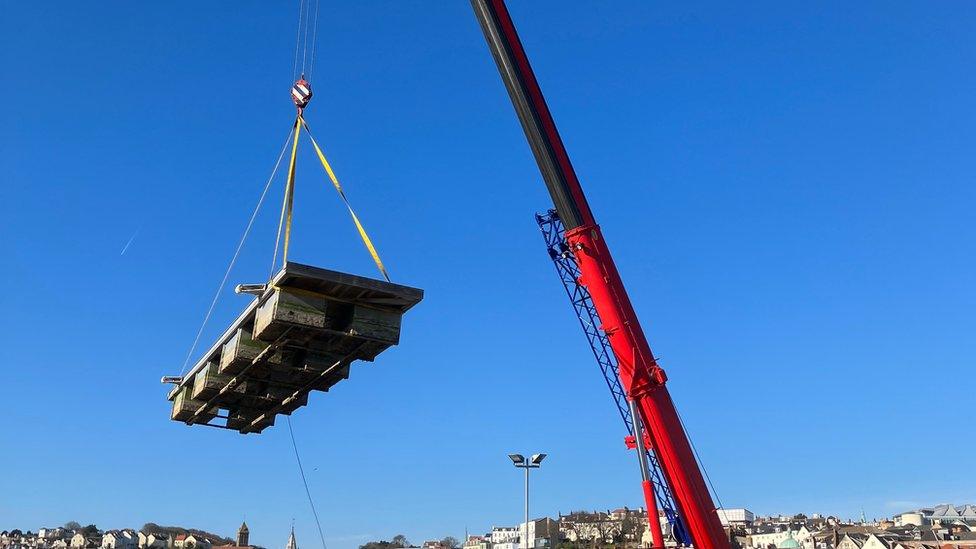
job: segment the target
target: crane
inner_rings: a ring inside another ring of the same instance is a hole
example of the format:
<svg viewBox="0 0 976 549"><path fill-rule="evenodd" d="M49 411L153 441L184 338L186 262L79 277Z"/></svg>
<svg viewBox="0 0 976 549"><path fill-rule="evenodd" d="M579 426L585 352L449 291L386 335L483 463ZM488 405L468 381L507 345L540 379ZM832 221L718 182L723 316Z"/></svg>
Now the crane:
<svg viewBox="0 0 976 549"><path fill-rule="evenodd" d="M664 546L655 498L655 488L668 513L670 505L690 543L698 549L729 549L730 545L691 445L667 388L667 376L653 355L605 239L589 205L530 64L504 0L470 0L555 207L555 213L539 223L551 229L567 269L585 293L580 299L583 309L590 305L592 318L599 321L592 336L607 344L612 352L612 372L618 384L630 416L631 442L638 452L642 476L642 487L655 549ZM649 468L648 457L655 460L655 473L659 469L664 482L655 487Z"/></svg>

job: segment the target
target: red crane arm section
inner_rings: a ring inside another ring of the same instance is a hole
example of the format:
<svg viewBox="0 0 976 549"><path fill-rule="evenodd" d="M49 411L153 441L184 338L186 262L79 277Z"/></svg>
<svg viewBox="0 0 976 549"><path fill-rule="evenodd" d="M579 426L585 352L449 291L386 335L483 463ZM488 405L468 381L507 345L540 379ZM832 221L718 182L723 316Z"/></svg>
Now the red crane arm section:
<svg viewBox="0 0 976 549"><path fill-rule="evenodd" d="M641 421L650 435L651 443L684 522L697 549L726 549L730 546L688 439L666 387L666 376L655 360L609 250L589 206L507 9L504 0L471 0L473 7L558 213L566 228L565 237L580 268L582 284L588 289L618 363L621 385L636 405Z"/></svg>
<svg viewBox="0 0 976 549"><path fill-rule="evenodd" d="M621 383L628 395L637 403L642 422L650 435L652 447L696 548L701 549L729 549L729 544L690 444L666 386L666 376L655 360L598 225L567 230L566 238L582 273L580 282L589 291L618 363Z"/></svg>

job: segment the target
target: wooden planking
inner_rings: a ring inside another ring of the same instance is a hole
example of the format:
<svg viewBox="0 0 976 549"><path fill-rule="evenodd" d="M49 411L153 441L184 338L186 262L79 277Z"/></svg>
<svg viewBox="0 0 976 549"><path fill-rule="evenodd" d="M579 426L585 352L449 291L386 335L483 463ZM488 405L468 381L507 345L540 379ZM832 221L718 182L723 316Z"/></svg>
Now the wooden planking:
<svg viewBox="0 0 976 549"><path fill-rule="evenodd" d="M422 290L295 263L289 263L273 277L263 294L254 300L169 395L174 402L172 418L189 423L200 423L247 432L258 432L274 424L274 416L279 413L289 414L307 403L309 390L326 391L349 375L351 363L356 360L372 361L379 353L398 342L402 314L423 298ZM219 409L227 411L225 425L211 423Z"/></svg>

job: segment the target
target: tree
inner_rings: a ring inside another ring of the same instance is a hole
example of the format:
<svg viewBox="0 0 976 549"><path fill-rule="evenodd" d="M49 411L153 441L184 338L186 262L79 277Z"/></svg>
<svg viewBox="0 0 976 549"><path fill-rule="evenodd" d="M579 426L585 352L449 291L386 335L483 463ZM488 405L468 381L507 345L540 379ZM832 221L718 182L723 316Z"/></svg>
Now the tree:
<svg viewBox="0 0 976 549"><path fill-rule="evenodd" d="M90 536L98 533L99 530L97 526L93 524L90 524L81 529L81 533L86 536Z"/></svg>
<svg viewBox="0 0 976 549"><path fill-rule="evenodd" d="M403 548L410 547L410 543L406 537L402 534L398 534L392 538L392 544L396 547Z"/></svg>
<svg viewBox="0 0 976 549"><path fill-rule="evenodd" d="M392 543L388 541L372 541L365 544L359 546L359 549L395 549L396 546Z"/></svg>
<svg viewBox="0 0 976 549"><path fill-rule="evenodd" d="M597 512L595 515L595 520L593 524L596 534L593 539L593 547L601 546L612 541L619 531L618 525L606 514Z"/></svg>
<svg viewBox="0 0 976 549"><path fill-rule="evenodd" d="M620 531L617 540L620 541L630 540L640 543L643 535L648 525L648 521L638 515L629 513L621 520L620 527Z"/></svg>
<svg viewBox="0 0 976 549"><path fill-rule="evenodd" d="M455 538L451 536L447 536L441 540L441 545L450 549L456 549L461 546L460 542Z"/></svg>
<svg viewBox="0 0 976 549"><path fill-rule="evenodd" d="M81 529L82 527L79 522L73 521L69 521L65 523L63 527L67 530L73 531L77 531Z"/></svg>
<svg viewBox="0 0 976 549"><path fill-rule="evenodd" d="M580 510L572 512L568 515L561 517L561 525L565 525L569 531L573 534L572 540L580 545L592 538L592 530L589 526L592 522L591 515L586 511Z"/></svg>

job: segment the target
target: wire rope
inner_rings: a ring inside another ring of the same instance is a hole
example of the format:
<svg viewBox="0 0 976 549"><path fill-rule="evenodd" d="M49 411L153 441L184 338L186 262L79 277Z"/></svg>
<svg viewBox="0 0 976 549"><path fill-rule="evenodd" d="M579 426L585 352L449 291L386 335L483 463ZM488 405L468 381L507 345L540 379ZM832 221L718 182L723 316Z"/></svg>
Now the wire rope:
<svg viewBox="0 0 976 549"><path fill-rule="evenodd" d="M696 459L715 498L719 508L724 509L724 506L719 495L712 482L703 461L702 460L692 439L687 435L688 431L686 428L681 415L676 406L675 407L675 411L685 435L686 439L688 440Z"/></svg>
<svg viewBox="0 0 976 549"><path fill-rule="evenodd" d="M314 69L314 63L317 41L317 31L319 8L320 0L315 0L315 8L312 26L312 47L308 70L308 80L311 81L311 76Z"/></svg>
<svg viewBox="0 0 976 549"><path fill-rule="evenodd" d="M293 79L298 78L298 52L299 54L302 35L302 29L305 0L300 0L299 13L299 18L297 28L296 42L293 69Z"/></svg>
<svg viewBox="0 0 976 549"><path fill-rule="evenodd" d="M277 172L295 128L293 127L289 133L278 157L271 174L266 183L255 208L250 217L237 247L214 296L201 325L187 354L180 372L181 378L185 373L191 358L220 297L224 287L244 245L260 209L265 199Z"/></svg>

